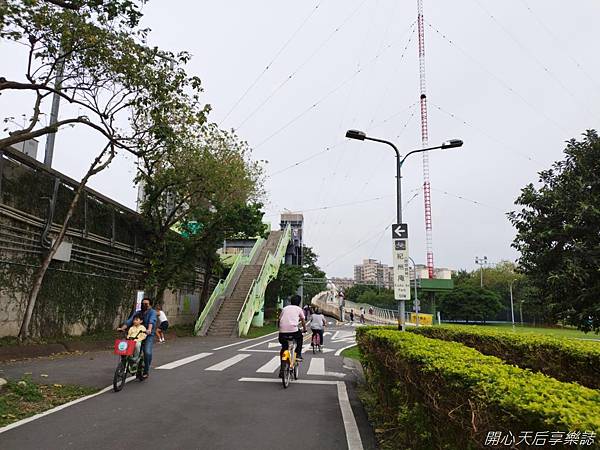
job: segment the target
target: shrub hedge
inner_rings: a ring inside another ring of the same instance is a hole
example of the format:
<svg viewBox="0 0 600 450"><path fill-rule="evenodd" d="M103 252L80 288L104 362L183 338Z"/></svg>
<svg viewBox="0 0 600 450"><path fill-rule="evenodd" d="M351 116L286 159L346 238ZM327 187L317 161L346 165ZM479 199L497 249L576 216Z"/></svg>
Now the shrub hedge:
<svg viewBox="0 0 600 450"><path fill-rule="evenodd" d="M561 382L540 373L536 373L506 364L498 358L485 355L460 343L432 339L413 333L403 333L385 328L364 327L357 329L357 339L361 352L369 386L378 397L379 405L389 419L387 427L395 430L395 449L466 449L483 448L487 433L491 431L511 432L516 436L523 431L588 431L600 434L600 392L572 383Z"/></svg>
<svg viewBox="0 0 600 450"><path fill-rule="evenodd" d="M507 330L487 329L481 326L444 326L440 327L421 327L408 330L431 338L459 342L475 349L484 354L498 357L508 363L540 372L564 382L575 382L593 389L600 389L600 343L566 339L560 339L543 335L516 334Z"/></svg>

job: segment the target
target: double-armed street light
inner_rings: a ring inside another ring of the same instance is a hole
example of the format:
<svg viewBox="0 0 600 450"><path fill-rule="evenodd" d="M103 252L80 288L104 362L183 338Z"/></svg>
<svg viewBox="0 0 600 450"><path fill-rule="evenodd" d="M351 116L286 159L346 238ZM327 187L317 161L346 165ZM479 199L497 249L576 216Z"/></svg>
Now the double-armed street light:
<svg viewBox="0 0 600 450"><path fill-rule="evenodd" d="M445 141L440 145L432 147L419 149L408 152L402 157L397 147L392 142L385 140L368 136L367 136L365 132L357 130L349 130L345 133L347 138L364 141L367 140L383 143L389 145L394 149L396 156L396 166L397 172L396 176L397 206L397 223L402 224L401 184L401 169L407 157L413 154L439 149L447 149L459 147L463 146L463 140L455 139ZM405 300L401 299L397 299L399 302L399 318L400 320L399 329L404 330L405 316Z"/></svg>

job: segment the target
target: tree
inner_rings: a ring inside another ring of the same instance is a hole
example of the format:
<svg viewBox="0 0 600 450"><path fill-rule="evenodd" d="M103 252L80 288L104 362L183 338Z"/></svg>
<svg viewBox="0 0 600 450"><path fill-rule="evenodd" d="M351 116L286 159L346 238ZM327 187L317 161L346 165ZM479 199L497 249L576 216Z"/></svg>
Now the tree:
<svg viewBox="0 0 600 450"><path fill-rule="evenodd" d="M141 209L150 239L147 255L148 277L146 281L148 286L156 289L158 300L162 298L164 290L194 276L194 270L198 263L203 264L205 281L201 297L201 305L207 300L209 280L218 258L216 251L221 245L225 237L232 237L238 233L248 237L261 236L264 232L262 205L259 201L262 195L262 172L259 164L250 160L250 151L246 143L239 140L234 134L219 130L215 124L203 125L202 117L196 118L192 115L186 122L188 126L169 137L161 151L148 153L142 158L137 179L144 187L144 198ZM175 237L172 228L176 225L187 235L186 239ZM179 247L179 251L174 251L173 246Z"/></svg>
<svg viewBox="0 0 600 450"><path fill-rule="evenodd" d="M463 320L467 322L472 321L487 321L502 309L502 303L499 296L496 292L486 289L464 286L454 288L452 291L439 295L440 302L439 309L444 317L451 320Z"/></svg>
<svg viewBox="0 0 600 450"><path fill-rule="evenodd" d="M317 266L318 255L313 251L312 247L303 246L302 251L302 260L303 278L310 278L323 279L326 277L326 273ZM303 302L310 303L313 297L319 293L326 290L326 281L313 283L303 283Z"/></svg>
<svg viewBox="0 0 600 450"><path fill-rule="evenodd" d="M523 208L508 215L517 232L513 245L520 253L519 265L544 300L546 311L555 320L562 320L584 331L600 332L600 179L600 138L595 130L588 130L580 141L573 139L567 142L564 159L553 164L551 168L538 173L540 186L536 188L532 183L523 188L515 203Z"/></svg>
<svg viewBox="0 0 600 450"><path fill-rule="evenodd" d="M106 140L76 189L61 228L47 252L42 256L41 265L35 272L19 337L28 339L30 322L43 279L53 257L63 240L70 220L84 188L90 178L108 167L118 151L126 151L138 157L147 152L160 152L165 141L186 126L186 122L171 123L182 109L191 110L197 122L203 119L209 108L200 106L199 95L201 91L200 80L196 77L188 77L182 67L189 59L188 53L166 54L145 45L146 30L138 28L141 1L123 0L92 1L20 0L6 0L0 3L0 38L21 43L29 50L23 80L9 80L0 76L0 95L10 91L23 93L23 104L30 102L31 114L23 130L4 129L8 136L0 138L0 149L30 139L52 133L67 125L81 125L98 133ZM40 119L42 105L54 93L75 107L78 112L51 125L42 125ZM12 119L7 116L5 124Z"/></svg>

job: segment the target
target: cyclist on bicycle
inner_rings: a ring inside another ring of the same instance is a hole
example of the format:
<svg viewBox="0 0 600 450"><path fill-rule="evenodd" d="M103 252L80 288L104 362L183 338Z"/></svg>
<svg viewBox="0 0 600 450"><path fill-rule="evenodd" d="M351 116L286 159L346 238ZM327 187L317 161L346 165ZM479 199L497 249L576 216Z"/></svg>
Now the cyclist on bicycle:
<svg viewBox="0 0 600 450"><path fill-rule="evenodd" d="M323 346L324 333L324 329L326 322L324 315L321 312L319 308L315 308L315 310L311 317L310 326L313 334L313 338L312 342L314 342L314 338L315 334L319 334L319 341L321 346Z"/></svg>
<svg viewBox="0 0 600 450"><path fill-rule="evenodd" d="M288 340L294 339L296 342L296 347L295 351L297 360L302 361L302 348L303 338L302 333L299 329L298 324L300 322L302 326L303 332L307 332L304 313L300 307L301 299L300 295L294 295L291 299L291 304L283 308L279 318L279 342L283 345L279 356L283 356L283 352L288 349Z"/></svg>
<svg viewBox="0 0 600 450"><path fill-rule="evenodd" d="M154 339L156 331L156 326L157 318L156 311L152 308L152 304L150 298L146 297L142 299L141 312L143 323L146 329L146 339L143 340L142 347L144 354L144 364L143 377L144 379L148 378L152 360ZM118 330L124 330L133 324L133 318L134 314L126 321L124 325L118 328Z"/></svg>

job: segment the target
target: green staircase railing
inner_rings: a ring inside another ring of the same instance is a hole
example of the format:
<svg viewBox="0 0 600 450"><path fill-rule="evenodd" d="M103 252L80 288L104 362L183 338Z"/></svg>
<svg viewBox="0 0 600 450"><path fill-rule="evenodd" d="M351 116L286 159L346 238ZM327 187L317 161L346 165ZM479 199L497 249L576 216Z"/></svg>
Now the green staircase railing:
<svg viewBox="0 0 600 450"><path fill-rule="evenodd" d="M215 307L218 307L218 300L222 298L231 285L232 281L238 271L243 269L239 266L247 265L252 261L256 253L266 240L262 238L258 238L249 255L238 254L226 278L220 280L208 299L207 303L197 321L194 328L194 334L198 335L205 326L208 325L207 318L211 316L214 320Z"/></svg>
<svg viewBox="0 0 600 450"><path fill-rule="evenodd" d="M253 318L256 312L261 310L264 303L264 297L267 286L277 275L282 261L285 256L286 251L291 235L291 227L288 225L281 235L278 245L274 253L268 252L258 277L253 281L246 298L243 306L237 318L238 326L238 335L242 336L246 335L250 327Z"/></svg>

